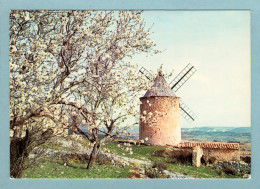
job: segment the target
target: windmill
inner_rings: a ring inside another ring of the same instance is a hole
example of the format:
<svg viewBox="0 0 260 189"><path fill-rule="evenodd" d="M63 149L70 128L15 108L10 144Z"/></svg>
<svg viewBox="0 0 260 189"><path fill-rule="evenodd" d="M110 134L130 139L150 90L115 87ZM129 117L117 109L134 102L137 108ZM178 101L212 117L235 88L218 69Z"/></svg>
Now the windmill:
<svg viewBox="0 0 260 189"><path fill-rule="evenodd" d="M177 92L190 78L197 70L189 63L171 82L169 84L171 88L174 92ZM197 117L195 113L181 100L180 103L181 115L188 121L195 121L195 120ZM153 74L143 67L138 71L142 74L149 80L152 81L154 77Z"/></svg>

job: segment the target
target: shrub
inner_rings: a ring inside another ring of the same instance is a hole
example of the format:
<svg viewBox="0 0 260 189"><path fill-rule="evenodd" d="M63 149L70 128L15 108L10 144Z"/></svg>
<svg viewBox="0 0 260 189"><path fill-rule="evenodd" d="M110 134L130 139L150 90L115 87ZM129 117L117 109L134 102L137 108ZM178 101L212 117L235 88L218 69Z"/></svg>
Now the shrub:
<svg viewBox="0 0 260 189"><path fill-rule="evenodd" d="M151 168L145 168L145 175L150 178L166 178L165 175L159 172L155 169Z"/></svg>
<svg viewBox="0 0 260 189"><path fill-rule="evenodd" d="M100 165L111 165L112 164L111 161L106 158L98 156L96 160L96 162Z"/></svg>
<svg viewBox="0 0 260 189"><path fill-rule="evenodd" d="M178 149L172 149L171 151L168 149L161 149L163 150L158 150L153 153L153 156L163 157L165 158L167 163L176 164L180 164L191 165L192 163L192 152L186 151L188 150Z"/></svg>
<svg viewBox="0 0 260 189"><path fill-rule="evenodd" d="M241 170L239 171L240 175L249 174L251 174L251 169L249 169L244 167L239 169Z"/></svg>
<svg viewBox="0 0 260 189"><path fill-rule="evenodd" d="M69 162L82 163L87 163L87 162L89 159L89 155L85 154L78 154L74 153L76 154L69 154L61 155L61 161L62 159L63 163L67 163L68 164Z"/></svg>
<svg viewBox="0 0 260 189"><path fill-rule="evenodd" d="M227 174L236 175L237 173L237 172L234 168L230 167L229 166L224 164L222 168L225 173Z"/></svg>
<svg viewBox="0 0 260 189"><path fill-rule="evenodd" d="M223 177L225 174L222 170L217 170L217 172L219 175L219 176Z"/></svg>
<svg viewBox="0 0 260 189"><path fill-rule="evenodd" d="M159 161L155 161L153 164L152 168L157 168L159 172L163 173L163 171L167 169L167 164L163 162Z"/></svg>
<svg viewBox="0 0 260 189"><path fill-rule="evenodd" d="M174 164L172 163L176 164L175 163L181 164L190 165L192 164L192 153L188 151L184 150L173 150L169 156L167 157L166 161L169 163Z"/></svg>
<svg viewBox="0 0 260 189"><path fill-rule="evenodd" d="M155 151L152 155L155 156L160 157L164 157L165 158L171 154L171 151L170 151L166 149L163 149Z"/></svg>

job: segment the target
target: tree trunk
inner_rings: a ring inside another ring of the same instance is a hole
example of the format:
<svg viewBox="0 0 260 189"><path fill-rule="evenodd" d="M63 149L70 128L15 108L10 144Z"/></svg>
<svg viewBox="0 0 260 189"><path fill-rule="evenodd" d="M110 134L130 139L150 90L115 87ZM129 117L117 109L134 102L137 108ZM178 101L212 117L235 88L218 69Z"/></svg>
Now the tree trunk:
<svg viewBox="0 0 260 189"><path fill-rule="evenodd" d="M95 161L98 155L100 148L100 143L99 141L95 141L97 142L95 143L92 151L90 156L90 160L89 158L87 169L89 169L93 168L93 167L95 163Z"/></svg>
<svg viewBox="0 0 260 189"><path fill-rule="evenodd" d="M27 151L28 149L28 137L20 138L15 137L11 139L10 148L10 176L13 178L20 178L24 169L24 164L26 159L28 158L29 154Z"/></svg>
<svg viewBox="0 0 260 189"><path fill-rule="evenodd" d="M25 162L27 158L28 160L29 154L35 147L40 145L44 143L50 138L51 138L53 133L51 129L48 129L48 130L38 135L36 134L30 134L28 130L26 130L26 132L25 137L21 138L15 137L12 138L10 144L10 176L13 178L20 178L22 175L23 170L25 169Z"/></svg>

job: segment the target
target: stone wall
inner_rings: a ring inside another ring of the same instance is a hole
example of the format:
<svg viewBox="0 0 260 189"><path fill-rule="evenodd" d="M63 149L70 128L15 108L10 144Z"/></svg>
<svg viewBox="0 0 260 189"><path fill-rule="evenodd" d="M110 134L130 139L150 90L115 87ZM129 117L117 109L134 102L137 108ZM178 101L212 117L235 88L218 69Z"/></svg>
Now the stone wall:
<svg viewBox="0 0 260 189"><path fill-rule="evenodd" d="M197 162L199 158L200 160L201 154L197 152L198 147L202 149L203 155L206 160L208 160L212 158L217 161L239 161L240 159L240 147L238 143L234 143L216 142L195 142L190 141L186 142L180 142L176 147L180 148L181 149L185 149L188 151L193 150L192 152L194 157L193 159L195 167L199 164Z"/></svg>
<svg viewBox="0 0 260 189"><path fill-rule="evenodd" d="M210 149L204 148L203 151L203 155L204 155L208 158L214 157L218 161L239 161L240 159L240 155L239 150L235 149Z"/></svg>
<svg viewBox="0 0 260 189"><path fill-rule="evenodd" d="M140 119L139 136L140 140L144 140L146 144L147 143L153 145L176 145L180 142L181 138L181 128L180 105L179 107L180 97L142 97L140 99L142 104L140 106Z"/></svg>

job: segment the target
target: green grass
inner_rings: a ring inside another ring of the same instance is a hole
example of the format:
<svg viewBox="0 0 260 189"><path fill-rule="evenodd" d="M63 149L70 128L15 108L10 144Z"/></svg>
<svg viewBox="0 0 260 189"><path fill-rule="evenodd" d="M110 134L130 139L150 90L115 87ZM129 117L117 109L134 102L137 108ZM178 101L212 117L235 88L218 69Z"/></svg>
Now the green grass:
<svg viewBox="0 0 260 189"><path fill-rule="evenodd" d="M23 174L23 178L128 178L132 174L128 171L132 168L130 167L123 167L111 165L108 163L101 165L96 164L94 168L90 170L86 169L88 163L81 163L78 161L70 160L68 166L64 166L64 161L45 158L40 161L32 168L26 170ZM164 162L167 166L167 170L192 177L197 178L242 178L235 175L230 175L222 173L220 175L219 171L204 166L198 167L189 166L180 164L174 164L166 163L166 159L162 157L157 157L152 155L155 151L167 148L169 148L164 146L148 146L142 145L138 146L136 145L129 146L132 148L133 154L130 154L124 150L118 147L118 143L110 142L101 148L106 148L115 153L122 156L143 160L160 161ZM53 143L48 143L43 145L44 148L50 148L55 150L59 150L63 149L62 145Z"/></svg>
<svg viewBox="0 0 260 189"><path fill-rule="evenodd" d="M142 145L138 146L135 145L131 146L133 150L133 154L131 155L118 147L116 143L109 143L105 146L113 152L117 154L122 155L124 152L126 157L130 157L138 159L148 159L152 161L161 161L167 164L167 170L181 174L187 175L191 177L198 178L239 178L239 176L233 175L223 174L219 174L219 172L208 167L203 166L199 167L196 167L178 164L170 164L165 162L165 158L161 157L157 157L152 155L155 151L167 148L168 147L162 146L146 146Z"/></svg>
<svg viewBox="0 0 260 189"><path fill-rule="evenodd" d="M189 166L173 164L168 164L168 170L174 172L190 176L196 178L239 178L239 176L233 175L229 175L222 173L224 174L219 174L217 170L214 170L208 167L202 167L204 166L198 167Z"/></svg>
<svg viewBox="0 0 260 189"><path fill-rule="evenodd" d="M62 144L56 143L54 143L48 142L43 144L37 147L47 149L57 150L61 150L65 147L62 147Z"/></svg>
<svg viewBox="0 0 260 189"><path fill-rule="evenodd" d="M56 161L52 161L49 159L42 159L37 165L24 171L22 177L23 178L128 178L131 174L129 171L130 167L122 167L110 165L98 165L96 164L94 168L89 170L87 168L86 170L87 164L81 164L79 163L75 164L71 164L67 166L65 166L61 163Z"/></svg>
<svg viewBox="0 0 260 189"><path fill-rule="evenodd" d="M153 159L154 157L152 155L154 151L166 148L167 147L159 146L149 146L141 145L139 146L135 145L129 146L132 148L133 154L129 154L127 151L120 149L122 148L117 147L117 143L111 142L107 144L104 147L109 149L110 151L122 156L139 159L141 160L148 159ZM123 144L120 145L123 146Z"/></svg>

